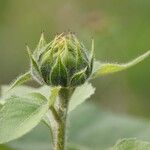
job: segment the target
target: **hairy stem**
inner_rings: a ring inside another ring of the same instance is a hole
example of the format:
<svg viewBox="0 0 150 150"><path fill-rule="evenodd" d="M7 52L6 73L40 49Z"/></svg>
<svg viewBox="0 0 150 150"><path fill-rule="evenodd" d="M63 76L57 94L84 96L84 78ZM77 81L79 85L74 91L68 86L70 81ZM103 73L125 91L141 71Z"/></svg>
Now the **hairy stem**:
<svg viewBox="0 0 150 150"><path fill-rule="evenodd" d="M59 98L57 104L57 109L53 108L51 108L51 111L54 119L53 119L55 123L53 123L53 148L54 146L53 150L66 150L66 134L67 120L68 106L70 97L72 93L72 89L65 88L61 88L61 90L59 92Z"/></svg>

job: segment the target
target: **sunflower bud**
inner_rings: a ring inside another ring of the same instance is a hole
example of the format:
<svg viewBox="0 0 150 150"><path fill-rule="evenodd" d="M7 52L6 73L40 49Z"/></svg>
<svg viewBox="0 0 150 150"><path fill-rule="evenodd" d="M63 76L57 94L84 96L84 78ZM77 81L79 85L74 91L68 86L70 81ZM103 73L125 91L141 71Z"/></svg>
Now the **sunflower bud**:
<svg viewBox="0 0 150 150"><path fill-rule="evenodd" d="M92 51L90 55L89 53L82 43L79 42L79 41L74 34L70 33L66 34L62 33L64 34L57 35L54 39L54 40L49 43L46 43L43 33L42 35L38 45L33 54L32 55L28 47L28 51L31 62L31 71L33 76L38 82L46 84L52 86L72 87L78 86L82 84L88 79L92 72L93 64L93 51L94 47L92 45Z"/></svg>

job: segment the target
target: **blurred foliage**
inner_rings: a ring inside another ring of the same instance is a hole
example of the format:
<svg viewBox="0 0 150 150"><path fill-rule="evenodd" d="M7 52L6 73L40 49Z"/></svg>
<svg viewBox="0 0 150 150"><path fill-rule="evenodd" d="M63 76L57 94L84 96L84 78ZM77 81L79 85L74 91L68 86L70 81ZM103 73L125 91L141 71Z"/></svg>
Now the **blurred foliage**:
<svg viewBox="0 0 150 150"><path fill-rule="evenodd" d="M134 139L122 139L124 140L119 140L116 144L111 150L149 150L150 148L150 143L149 142L141 141Z"/></svg>
<svg viewBox="0 0 150 150"><path fill-rule="evenodd" d="M78 37L86 43L88 48L90 49L91 37L94 37L95 43L96 58L102 61L125 62L143 53L150 48L150 44L149 40L150 34L150 27L149 29L150 21L149 17L150 11L150 0L110 0L112 1L106 0L62 0L27 0L23 1L17 0L0 0L0 70L0 84L7 84L19 74L23 73L27 70L29 63L25 48L26 42L33 49L39 40L40 32L44 30L48 40L50 40L58 31L58 33L69 30L76 32ZM106 109L110 109L118 112L131 113L150 117L150 108L149 110L150 102L150 68L149 70L150 59L148 59L130 70L110 76L104 77L95 81L94 84L97 88L96 94L93 98L96 102Z"/></svg>
<svg viewBox="0 0 150 150"><path fill-rule="evenodd" d="M73 148L73 150L107 150L115 144L118 139L127 138L132 138L136 137L137 139L144 140L149 140L150 136L150 122L146 120L142 119L133 118L126 115L117 115L110 112L106 112L99 108L89 103L90 104L84 104L77 108L77 110L72 112L70 118L70 123L68 133L69 147ZM50 147L50 141L51 141L48 130L44 124L42 124L37 127L31 132L23 137L17 140L11 142L7 144L7 145L15 150L48 150Z"/></svg>

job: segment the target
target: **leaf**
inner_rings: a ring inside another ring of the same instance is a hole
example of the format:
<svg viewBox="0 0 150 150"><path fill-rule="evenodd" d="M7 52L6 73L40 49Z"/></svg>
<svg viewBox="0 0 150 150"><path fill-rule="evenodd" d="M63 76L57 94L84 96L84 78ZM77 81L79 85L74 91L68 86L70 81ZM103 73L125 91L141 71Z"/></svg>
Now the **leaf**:
<svg viewBox="0 0 150 150"><path fill-rule="evenodd" d="M71 122L69 126L71 127L69 130L69 135L70 143L77 145L77 146L82 148L83 147L88 150L94 149L95 150L99 150L99 146L100 147L104 150L105 150L112 146L119 139L129 137L136 137L141 138L147 140L149 140L150 136L150 122L148 122L144 120L131 118L132 117L116 115L111 113L106 113L100 110L100 108L96 107L91 104L86 105L85 103L85 105L81 105L77 110L78 111L73 111L73 113L71 113ZM31 138L27 138L26 143L24 148L23 148L22 141L23 143L26 141L22 140L21 144L20 142L17 144L21 145L17 148L21 150L24 149L32 150L34 149L35 146L35 150L48 150L50 146L49 141L49 134L45 137L46 132L47 134L47 130L46 128L44 133L42 130L40 134L38 129L34 132L38 133L33 137L31 132ZM12 90L13 93L17 92L22 95L24 93L28 93L28 91L32 92L36 90L46 94L51 90L48 86L36 89L34 88L30 88L26 86L21 86ZM7 86L2 88L2 92L6 90L7 90ZM40 140L36 142L37 138L40 138ZM34 138L35 142L32 142ZM80 91L79 89L76 94ZM36 146L32 145L36 144ZM80 150L79 147L78 150Z"/></svg>
<svg viewBox="0 0 150 150"><path fill-rule="evenodd" d="M124 140L119 140L117 143L111 150L150 150L150 142L141 141L134 139L122 139Z"/></svg>
<svg viewBox="0 0 150 150"><path fill-rule="evenodd" d="M47 128L43 123L41 123L36 127L32 130L32 131L25 135L23 137L11 142L7 143L7 145L11 147L15 150L48 150L52 149L52 140L50 136L50 133Z"/></svg>
<svg viewBox="0 0 150 150"><path fill-rule="evenodd" d="M50 87L48 86L44 86L37 88L32 87L28 86L24 86L24 85L17 87L8 92L7 92L9 88L10 87L6 85L2 85L4 86L1 86L1 98L0 102L2 102L2 104L9 98L12 96L19 96L21 97L31 93L39 93L43 95L48 99L50 95Z"/></svg>
<svg viewBox="0 0 150 150"><path fill-rule="evenodd" d="M78 150L89 150L93 149L95 150L99 150L99 146L103 150L108 150L118 139L127 138L131 138L136 137L145 140L149 140L150 138L150 122L145 120L140 119L131 117L124 115L118 115L107 112L102 111L100 108L95 106L90 103L88 104L84 104L77 108L77 110L70 113L70 118L69 133L68 135L69 139L69 143L72 145L76 145L77 149ZM32 150L48 150L50 149L49 136L50 132L47 132L47 128L40 127L42 128L37 127L36 129L22 138L9 144L12 148L22 150L27 150L25 149ZM28 89L30 92L35 91L35 88L30 88L26 86L21 86L12 90L12 92L16 93L18 89L19 94L27 93ZM50 88L46 86L47 87L38 88L37 90L43 93L48 93L50 90ZM6 90L7 90L8 87L4 87L2 88L2 92Z"/></svg>
<svg viewBox="0 0 150 150"><path fill-rule="evenodd" d="M99 71L99 68L101 64L99 61L94 61L92 73L93 75L98 69Z"/></svg>
<svg viewBox="0 0 150 150"><path fill-rule="evenodd" d="M31 73L29 72L26 73L20 76L13 82L8 90L9 91L18 86L32 79Z"/></svg>
<svg viewBox="0 0 150 150"><path fill-rule="evenodd" d="M76 88L70 100L69 109L68 111L70 112L71 111L76 108L76 107L82 103L93 94L94 94L95 90L95 89L91 84L86 82L86 83Z"/></svg>
<svg viewBox="0 0 150 150"><path fill-rule="evenodd" d="M107 150L115 144L118 139L127 138L132 138L136 137L139 139L145 140L149 140L150 138L150 121L142 120L144 119L130 117L125 115L121 115L115 114L111 112L104 112L103 110L96 106L91 103L86 103L88 104L81 105L78 107L76 111L72 111L69 115L71 116L68 118L69 124L68 129L67 134L68 132L68 139L69 147L73 149L74 150ZM52 141L49 137L50 133L47 129L43 124L40 124L33 130L28 134L17 140L7 144L15 150L47 150L52 149Z"/></svg>
<svg viewBox="0 0 150 150"><path fill-rule="evenodd" d="M17 97L13 97L6 101L6 102L0 111L0 144L5 143L18 138L22 136L28 132L36 126L42 119L45 114L48 110L49 106L47 101L46 103L44 98L36 96L36 100L35 98L34 100L29 97L27 98ZM40 100L41 101L43 101L43 103L39 105L38 106ZM38 98L39 102L35 103L35 100L36 102Z"/></svg>
<svg viewBox="0 0 150 150"><path fill-rule="evenodd" d="M105 112L101 109L100 108L95 106L90 103L87 105L85 104L78 107L77 110L72 112L71 115L70 119L71 119L69 126L70 126L69 135L69 141L88 148L90 150L107 150L115 144L118 139L127 138L132 138L137 137L138 139L149 140L150 138L150 121L142 120L144 119L130 117L126 115L121 115L115 114L111 112Z"/></svg>
<svg viewBox="0 0 150 150"><path fill-rule="evenodd" d="M142 61L150 55L150 50L148 51L142 55L129 62L125 64L109 63L101 64L100 63L99 68L98 70L96 65L96 68L94 70L96 71L94 72L93 73L92 78L96 78L96 77L109 74L121 71L129 68L137 64ZM96 64L97 66L97 63Z"/></svg>
<svg viewBox="0 0 150 150"><path fill-rule="evenodd" d="M50 137L49 136L50 132L48 132L46 127L41 124L39 125L33 130L28 134L24 136L24 137L12 142L8 143L7 145L13 148L13 150L51 150L52 148L52 143L51 143L52 141ZM66 150L88 150L90 149L86 148L83 146L76 144L68 144L68 149Z"/></svg>
<svg viewBox="0 0 150 150"><path fill-rule="evenodd" d="M33 104L38 105L40 105L38 106L43 105L44 101L46 104L47 100L46 97L41 94L36 92L31 92L33 93L29 93L25 95L22 95L22 98L26 98L24 99L29 100L27 101Z"/></svg>

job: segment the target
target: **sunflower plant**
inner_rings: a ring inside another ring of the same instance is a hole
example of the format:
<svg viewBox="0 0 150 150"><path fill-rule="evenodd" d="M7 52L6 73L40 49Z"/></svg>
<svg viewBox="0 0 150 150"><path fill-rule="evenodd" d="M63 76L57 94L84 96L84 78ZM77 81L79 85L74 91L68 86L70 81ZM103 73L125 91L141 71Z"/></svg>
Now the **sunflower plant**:
<svg viewBox="0 0 150 150"><path fill-rule="evenodd" d="M148 51L142 55L127 63L122 64L114 63L103 63L99 62L95 59L94 50L94 40L92 40L91 48L90 52L84 45L73 33L63 33L54 37L53 41L47 42L44 37L43 32L37 46L32 53L30 49L27 45L27 50L30 62L30 67L29 71L22 75L17 78L11 85L6 94L2 96L0 103L0 144L6 143L21 137L30 131L42 121L47 125L51 135L53 144L52 146L53 150L64 150L68 149L67 137L68 117L69 113L82 103L88 98L95 92L95 88L91 85L90 81L96 78L128 69L129 68L144 60L144 59L150 55L150 51ZM32 79L39 83L41 87L33 90L33 88L28 87L23 94L18 92L14 92L15 88L28 81Z"/></svg>

